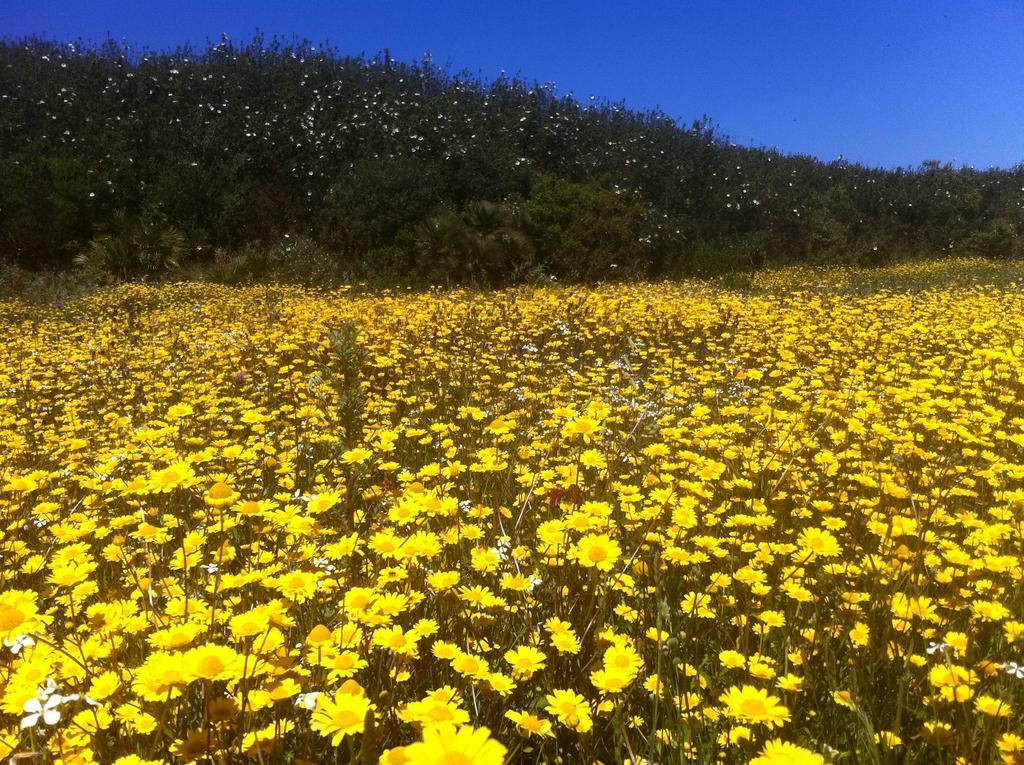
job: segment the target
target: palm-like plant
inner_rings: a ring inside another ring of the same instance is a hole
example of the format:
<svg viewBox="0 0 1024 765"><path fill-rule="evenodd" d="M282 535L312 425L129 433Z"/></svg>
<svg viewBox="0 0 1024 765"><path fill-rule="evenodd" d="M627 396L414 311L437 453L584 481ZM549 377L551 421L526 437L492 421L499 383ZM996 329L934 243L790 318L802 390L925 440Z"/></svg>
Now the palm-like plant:
<svg viewBox="0 0 1024 765"><path fill-rule="evenodd" d="M428 219L418 226L415 233L415 246L421 271L433 278L440 276L449 282L454 272L466 266L466 256L468 235L465 224L459 215L452 213L445 213Z"/></svg>
<svg viewBox="0 0 1024 765"><path fill-rule="evenodd" d="M421 268L427 274L441 276L447 281L496 284L512 280L514 276L529 267L534 249L525 220L521 214L509 207L488 202L476 202L468 207L462 215L446 213L430 219L418 227L415 242Z"/></svg>
<svg viewBox="0 0 1024 765"><path fill-rule="evenodd" d="M119 214L92 239L86 249L75 257L75 264L97 277L121 281L150 274L166 272L177 268L181 258L187 250L187 240L183 233L174 227L163 225L156 221Z"/></svg>

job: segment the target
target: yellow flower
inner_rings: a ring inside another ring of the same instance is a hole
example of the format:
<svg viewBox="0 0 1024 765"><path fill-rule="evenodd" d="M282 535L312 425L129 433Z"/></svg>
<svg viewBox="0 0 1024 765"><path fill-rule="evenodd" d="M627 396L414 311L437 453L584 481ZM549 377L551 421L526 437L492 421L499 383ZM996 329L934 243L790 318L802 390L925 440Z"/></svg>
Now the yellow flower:
<svg viewBox="0 0 1024 765"><path fill-rule="evenodd" d="M875 733L874 740L878 743L890 748L902 745L902 739L894 733L890 731L880 731Z"/></svg>
<svg viewBox="0 0 1024 765"><path fill-rule="evenodd" d="M236 502L240 495L227 483L223 481L217 481L206 493L204 500L208 505L218 508L230 506Z"/></svg>
<svg viewBox="0 0 1024 765"><path fill-rule="evenodd" d="M382 752L378 760L378 765L408 765L407 746L400 746L387 749Z"/></svg>
<svg viewBox="0 0 1024 765"><path fill-rule="evenodd" d="M835 703L852 710L856 710L856 704L850 691L842 690L840 691L835 691L832 693L832 697Z"/></svg>
<svg viewBox="0 0 1024 765"><path fill-rule="evenodd" d="M557 689L546 696L547 705L546 711L554 716L563 724L580 732L586 732L592 727L592 723L590 707L583 696L571 690L565 689Z"/></svg>
<svg viewBox="0 0 1024 765"><path fill-rule="evenodd" d="M192 622L179 625L173 625L161 630L156 631L150 634L149 641L153 646L165 650L176 650L189 645L203 629L202 625Z"/></svg>
<svg viewBox="0 0 1024 765"><path fill-rule="evenodd" d="M859 647L863 647L867 646L870 638L870 631L869 626L859 621L849 632L849 636L852 643Z"/></svg>
<svg viewBox="0 0 1024 765"><path fill-rule="evenodd" d="M994 717L1008 717L1012 715L1013 711L1011 706L1006 702L1000 699L987 695L977 696L974 702L976 710L983 714Z"/></svg>
<svg viewBox="0 0 1024 765"><path fill-rule="evenodd" d="M776 682L777 687L783 690L791 692L801 692L804 688L804 678L791 673L786 675L780 676Z"/></svg>
<svg viewBox="0 0 1024 765"><path fill-rule="evenodd" d="M771 727L782 725L789 717L789 711L780 701L777 697L770 695L764 690L748 685L740 687L733 686L720 696L720 700L724 705L726 715L742 722L761 724Z"/></svg>
<svg viewBox="0 0 1024 765"><path fill-rule="evenodd" d="M285 735L295 727L295 723L289 719L282 722L270 724L258 730L247 733L242 740L241 748L248 756L254 759L262 759L274 753L276 747L282 743Z"/></svg>
<svg viewBox="0 0 1024 765"><path fill-rule="evenodd" d="M635 674L616 669L600 669L591 672L591 681L595 687L604 694L616 694L621 692L635 679Z"/></svg>
<svg viewBox="0 0 1024 765"><path fill-rule="evenodd" d="M459 652L451 661L452 668L457 672L465 676L484 678L489 673L489 669L487 661L481 658L465 652Z"/></svg>
<svg viewBox="0 0 1024 765"><path fill-rule="evenodd" d="M306 505L308 512L312 515L320 515L338 504L342 498L341 492L330 491L332 492L323 492L310 497Z"/></svg>
<svg viewBox="0 0 1024 765"><path fill-rule="evenodd" d="M725 668L730 669L744 667L746 664L746 657L742 654L736 651L730 649L719 652L718 657L720 662Z"/></svg>
<svg viewBox="0 0 1024 765"><path fill-rule="evenodd" d="M185 674L189 678L195 680L236 680L242 678L243 664L243 657L230 647L213 644L207 644L189 650L182 655L182 662Z"/></svg>
<svg viewBox="0 0 1024 765"><path fill-rule="evenodd" d="M541 737L550 737L554 735L551 723L550 721L528 712L521 712L513 710L509 710L505 713L505 717L515 723L519 731L522 735L529 736L535 735Z"/></svg>
<svg viewBox="0 0 1024 765"><path fill-rule="evenodd" d="M182 654L158 652L148 657L142 666L138 667L134 673L133 690L143 699L149 701L165 701L168 697L173 698L180 694L180 689L186 685L190 680Z"/></svg>
<svg viewBox="0 0 1024 765"><path fill-rule="evenodd" d="M444 686L431 692L423 699L409 703L398 712L399 719L408 722L416 722L425 727L448 724L461 725L469 722L469 714L460 705L458 693L449 686Z"/></svg>
<svg viewBox="0 0 1024 765"><path fill-rule="evenodd" d="M8 590L0 594L0 640L10 642L22 635L26 635L39 629L43 626L43 617L39 614L35 593L27 590Z"/></svg>
<svg viewBox="0 0 1024 765"><path fill-rule="evenodd" d="M277 577L273 583L277 590L285 597L297 603L301 603L310 599L316 592L321 576L318 572L295 571Z"/></svg>
<svg viewBox="0 0 1024 765"><path fill-rule="evenodd" d="M842 550L835 536L828 531L816 528L803 529L797 540L801 551L794 553L794 557L803 558L835 557L841 554Z"/></svg>
<svg viewBox="0 0 1024 765"><path fill-rule="evenodd" d="M978 681L977 673L965 667L950 664L933 666L929 673L929 680L931 684L939 688L940 694L943 698L949 701L961 702L966 701L973 696L973 687Z"/></svg>
<svg viewBox="0 0 1024 765"><path fill-rule="evenodd" d="M94 677L90 685L86 695L90 698L97 700L102 700L106 699L114 693L120 687L120 679L117 673L110 671L106 671Z"/></svg>
<svg viewBox="0 0 1024 765"><path fill-rule="evenodd" d="M618 543L606 534L590 534L580 539L571 552L571 557L582 566L590 568L595 567L602 571L611 571L621 554L621 548Z"/></svg>
<svg viewBox="0 0 1024 765"><path fill-rule="evenodd" d="M750 761L749 765L824 765L825 761L822 756L797 745L777 740L766 742L759 756Z"/></svg>
<svg viewBox="0 0 1024 765"><path fill-rule="evenodd" d="M337 746L345 736L360 733L364 730L366 717L372 706L366 696L339 691L332 698L320 697L311 720L311 728L325 737L330 738L332 746Z"/></svg>
<svg viewBox="0 0 1024 765"><path fill-rule="evenodd" d="M468 726L456 727L450 724L424 728L422 741L410 745L405 748L406 765L503 765L506 749L500 742L490 738L490 731L486 728L475 729Z"/></svg>
<svg viewBox="0 0 1024 765"><path fill-rule="evenodd" d="M306 644L315 648L324 646L333 642L333 633L329 628L322 624L316 624L307 635L305 640Z"/></svg>
<svg viewBox="0 0 1024 765"><path fill-rule="evenodd" d="M192 485L196 479L196 475L192 467L187 462L177 462L151 474L147 482L147 487L150 492L157 493L168 492L179 487L186 487Z"/></svg>
<svg viewBox="0 0 1024 765"><path fill-rule="evenodd" d="M590 443L593 438L601 429L601 425L599 421L595 419L586 417L577 417L565 423L562 429L562 434L569 438L580 438L586 443Z"/></svg>
<svg viewBox="0 0 1024 765"><path fill-rule="evenodd" d="M515 649L507 651L504 655L505 660L509 663L513 676L520 678L530 678L535 672L546 667L546 656L542 651L530 646L520 646Z"/></svg>
<svg viewBox="0 0 1024 765"><path fill-rule="evenodd" d="M168 408L167 413L168 418L173 419L180 419L194 414L194 409L191 405L181 402L183 403L178 403Z"/></svg>
<svg viewBox="0 0 1024 765"><path fill-rule="evenodd" d="M385 648L393 653L405 656L411 656L416 653L419 634L412 630L406 632L398 625L391 627L383 627L376 630L373 635L373 641L375 645Z"/></svg>
<svg viewBox="0 0 1024 765"><path fill-rule="evenodd" d="M624 644L612 644L605 652L603 659L604 668L609 671L619 672L631 676L638 674L643 668L643 661L639 654L632 646Z"/></svg>
<svg viewBox="0 0 1024 765"><path fill-rule="evenodd" d="M271 615L268 608L263 607L256 608L233 616L229 622L229 628L233 636L238 639L243 639L265 633L271 627Z"/></svg>
<svg viewBox="0 0 1024 765"><path fill-rule="evenodd" d="M1024 754L1024 737L1011 733L1005 733L997 740L997 747L1002 754L1005 762L1016 765L1015 755Z"/></svg>
<svg viewBox="0 0 1024 765"><path fill-rule="evenodd" d="M348 450L342 453L341 458L345 464L361 464L369 459L373 454L371 450L361 447Z"/></svg>
<svg viewBox="0 0 1024 765"><path fill-rule="evenodd" d="M509 695L515 689L516 684L513 678L503 674L494 672L490 672L486 678L487 683L491 690L501 695Z"/></svg>
<svg viewBox="0 0 1024 765"><path fill-rule="evenodd" d="M577 654L581 648L579 640L576 635L570 632L561 632L551 635L551 642L558 653Z"/></svg>

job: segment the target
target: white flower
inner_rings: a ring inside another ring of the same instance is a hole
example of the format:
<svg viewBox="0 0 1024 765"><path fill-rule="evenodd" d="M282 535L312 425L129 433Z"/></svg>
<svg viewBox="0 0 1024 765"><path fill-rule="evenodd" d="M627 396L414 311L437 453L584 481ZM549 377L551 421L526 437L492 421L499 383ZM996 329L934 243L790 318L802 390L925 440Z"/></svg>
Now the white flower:
<svg viewBox="0 0 1024 765"><path fill-rule="evenodd" d="M336 566L332 563L330 559L322 557L313 558L313 564L318 568L328 573L332 573L336 570Z"/></svg>
<svg viewBox="0 0 1024 765"><path fill-rule="evenodd" d="M1018 679L1024 679L1024 665L1020 665L1012 661L1002 665L1002 667L1009 675L1014 676Z"/></svg>
<svg viewBox="0 0 1024 765"><path fill-rule="evenodd" d="M6 638L3 642L4 646L9 648L14 655L18 654L23 648L35 645L36 640L30 635L26 634L24 635L20 635L12 640Z"/></svg>
<svg viewBox="0 0 1024 765"><path fill-rule="evenodd" d="M45 699L35 698L28 700L23 706L23 711L28 713L21 721L20 727L24 729L36 727L41 717L44 724L48 726L53 726L61 719L61 713L57 708L63 700L60 695L52 695Z"/></svg>

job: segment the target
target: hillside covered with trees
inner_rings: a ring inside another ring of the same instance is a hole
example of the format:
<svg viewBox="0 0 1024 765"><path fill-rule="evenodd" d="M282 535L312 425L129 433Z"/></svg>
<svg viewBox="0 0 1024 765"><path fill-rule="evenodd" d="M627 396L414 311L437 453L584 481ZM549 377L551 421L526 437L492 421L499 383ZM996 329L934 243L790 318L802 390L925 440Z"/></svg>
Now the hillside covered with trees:
<svg viewBox="0 0 1024 765"><path fill-rule="evenodd" d="M17 39L0 43L0 262L30 270L83 268L110 278L136 278L192 268L222 279L363 279L390 282L498 284L541 277L568 280L674 276L725 271L777 262L876 262L909 255L976 254L1005 259L1020 254L1024 219L1024 168L976 170L927 162L916 168L888 170L734 145L707 118L685 125L659 111L637 112L620 104L560 96L554 87L503 76L491 81L438 68L429 61L400 63L386 55L349 57L334 48L259 38L159 53L141 52L111 41L98 46Z"/></svg>

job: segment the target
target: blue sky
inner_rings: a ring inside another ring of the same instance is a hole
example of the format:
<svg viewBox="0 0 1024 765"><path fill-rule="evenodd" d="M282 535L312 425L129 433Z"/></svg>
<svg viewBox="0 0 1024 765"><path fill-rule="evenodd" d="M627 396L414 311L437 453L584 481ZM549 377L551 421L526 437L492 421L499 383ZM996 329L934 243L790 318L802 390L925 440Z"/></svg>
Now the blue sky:
<svg viewBox="0 0 1024 765"><path fill-rule="evenodd" d="M394 58L411 60L429 51L436 62L490 77L505 71L556 85L584 99L594 94L641 108L657 106L686 123L707 113L736 142L881 166L914 165L925 159L979 166L1009 166L1024 161L1024 1L982 2L837 0L761 2L643 2L389 0L270 2L266 0L185 2L106 0L1 0L0 36L40 34L61 40L114 38L157 48L227 35L245 39L256 30L330 41L349 53L389 51Z"/></svg>

